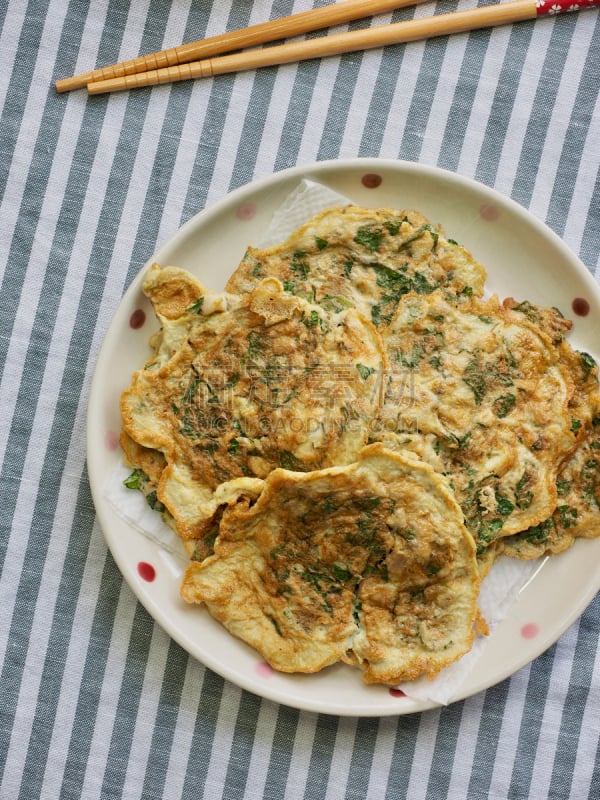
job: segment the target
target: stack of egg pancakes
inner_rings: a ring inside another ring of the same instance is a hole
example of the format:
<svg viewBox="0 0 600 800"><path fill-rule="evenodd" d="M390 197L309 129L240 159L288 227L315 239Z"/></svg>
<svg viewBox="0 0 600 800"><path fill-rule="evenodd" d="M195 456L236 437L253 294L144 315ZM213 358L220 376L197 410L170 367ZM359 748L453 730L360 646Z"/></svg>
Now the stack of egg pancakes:
<svg viewBox="0 0 600 800"><path fill-rule="evenodd" d="M435 674L470 650L476 632L486 629L476 607L481 581L499 555L529 559L566 550L576 538L600 536L600 397L596 361L567 342L570 323L559 311L508 298L484 297L486 270L464 249L417 212L349 206L325 210L302 226L285 243L264 250L250 247L222 293L212 292L180 267L152 265L142 284L161 326L152 341L153 354L122 395L122 447L133 474L126 484L140 489L182 539L190 558L180 591L185 601L202 604L230 632L258 650L270 665L283 672L314 672L339 661L359 667L366 682L391 684Z"/></svg>

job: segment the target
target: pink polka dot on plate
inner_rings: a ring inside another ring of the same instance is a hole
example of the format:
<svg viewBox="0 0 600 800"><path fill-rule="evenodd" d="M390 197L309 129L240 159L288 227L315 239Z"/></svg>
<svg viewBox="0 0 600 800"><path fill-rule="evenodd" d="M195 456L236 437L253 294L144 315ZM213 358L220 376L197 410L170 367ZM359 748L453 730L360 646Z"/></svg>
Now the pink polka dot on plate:
<svg viewBox="0 0 600 800"><path fill-rule="evenodd" d="M401 689L397 688L391 688L389 689L389 693L392 697L399 698L406 697L406 695Z"/></svg>
<svg viewBox="0 0 600 800"><path fill-rule="evenodd" d="M485 203L480 206L479 212L482 219L489 222L493 222L498 220L500 216L500 211L496 206L492 204Z"/></svg>
<svg viewBox="0 0 600 800"><path fill-rule="evenodd" d="M137 566L138 573L142 579L148 582L153 582L156 576L156 571L153 565L147 562L140 561Z"/></svg>
<svg viewBox="0 0 600 800"><path fill-rule="evenodd" d="M534 638L538 635L539 631L539 627L536 623L528 623L522 626L521 631L521 636L526 639L530 639Z"/></svg>
<svg viewBox="0 0 600 800"><path fill-rule="evenodd" d="M261 662L256 665L256 671L259 676L266 678L271 678L274 672L272 668L268 664Z"/></svg>
<svg viewBox="0 0 600 800"><path fill-rule="evenodd" d="M255 203L249 202L238 207L236 211L236 217L240 220L247 221L245 220L250 220L255 216L257 209Z"/></svg>
<svg viewBox="0 0 600 800"><path fill-rule="evenodd" d="M367 188L371 189L378 188L381 184L383 180L382 176L378 174L374 173L368 173L363 175L361 179L361 183Z"/></svg>
<svg viewBox="0 0 600 800"><path fill-rule="evenodd" d="M131 328L135 330L141 328L144 324L146 319L146 315L143 309L136 309L131 315L129 320L129 324Z"/></svg>
<svg viewBox="0 0 600 800"><path fill-rule="evenodd" d="M119 438L117 434L113 431L107 431L104 438L105 448L110 451L114 451L118 448L119 444Z"/></svg>
<svg viewBox="0 0 600 800"><path fill-rule="evenodd" d="M583 317L588 315L590 310L590 305L588 301L584 298L576 297L572 302L572 308L575 314Z"/></svg>

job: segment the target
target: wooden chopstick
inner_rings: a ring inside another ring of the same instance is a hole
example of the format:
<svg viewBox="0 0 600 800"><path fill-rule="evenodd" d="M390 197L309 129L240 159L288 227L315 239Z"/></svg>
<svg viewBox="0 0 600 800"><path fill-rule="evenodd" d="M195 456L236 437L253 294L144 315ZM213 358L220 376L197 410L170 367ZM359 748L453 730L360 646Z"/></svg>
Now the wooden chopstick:
<svg viewBox="0 0 600 800"><path fill-rule="evenodd" d="M600 0L514 0L505 3L376 27L263 48L156 69L105 80L92 81L86 85L90 95L205 77L316 58L436 37L534 19L538 17L600 6ZM415 3L411 0L403 5Z"/></svg>
<svg viewBox="0 0 600 800"><path fill-rule="evenodd" d="M55 87L58 92L64 92L84 87L90 83L174 66L206 58L215 55L292 37L297 35L389 11L393 9L417 4L428 0L345 0L339 3L280 18L194 42L189 43L56 81Z"/></svg>
<svg viewBox="0 0 600 800"><path fill-rule="evenodd" d="M536 0L513 0L510 2L381 26L247 51L148 71L89 83L87 88L90 94L98 94L212 76L309 59L334 55L445 35L532 19L537 16Z"/></svg>

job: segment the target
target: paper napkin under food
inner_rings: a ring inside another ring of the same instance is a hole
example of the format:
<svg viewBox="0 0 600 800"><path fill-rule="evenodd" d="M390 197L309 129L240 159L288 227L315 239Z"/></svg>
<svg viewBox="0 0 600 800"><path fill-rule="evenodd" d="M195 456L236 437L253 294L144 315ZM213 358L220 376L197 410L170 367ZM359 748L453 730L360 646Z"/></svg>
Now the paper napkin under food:
<svg viewBox="0 0 600 800"><path fill-rule="evenodd" d="M105 488L105 499L119 516L129 525L156 543L168 559L174 572L182 574L189 560L180 538L163 521L159 514L151 510L141 492L128 489L122 483L131 471L120 465L110 477ZM259 241L248 243L258 247L266 247L283 241L301 225L317 213L333 206L343 206L351 201L326 186L303 179L275 213L268 228ZM540 560L524 561L500 557L482 583L479 600L479 607L492 635L495 628L502 621L521 590L539 566ZM486 637L478 635L470 652L457 662L443 670L434 680L422 679L401 684L400 688L410 697L445 704L452 701L464 685L486 645Z"/></svg>
<svg viewBox="0 0 600 800"><path fill-rule="evenodd" d="M270 224L265 233L254 246L264 248L278 244L284 241L298 228L315 215L329 208L348 205L349 199L327 187L309 180L303 179L296 188L291 192L283 203L274 213Z"/></svg>

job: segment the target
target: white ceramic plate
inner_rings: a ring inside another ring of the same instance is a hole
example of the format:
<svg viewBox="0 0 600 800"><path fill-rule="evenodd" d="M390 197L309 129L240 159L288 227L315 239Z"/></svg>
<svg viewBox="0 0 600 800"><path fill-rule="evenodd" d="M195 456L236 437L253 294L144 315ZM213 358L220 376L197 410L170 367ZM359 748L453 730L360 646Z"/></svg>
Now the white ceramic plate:
<svg viewBox="0 0 600 800"><path fill-rule="evenodd" d="M192 270L206 286L220 291L249 244L260 242L274 212L303 178L312 179L350 198L356 205L418 209L453 238L465 245L488 270L487 286L491 291L559 308L575 322L570 338L574 345L597 357L600 322L600 290L587 270L554 233L518 205L490 189L449 172L412 163L374 159L356 159L303 166L280 172L241 188L195 216L148 260ZM105 499L106 486L121 460L116 441L120 428L119 395L149 353L148 338L156 325L149 305L140 290L141 274L128 289L110 326L98 360L91 389L88 424L88 459L90 480L99 520L111 551L126 581L155 620L189 653L221 676L260 696L301 709L341 715L366 716L396 715L424 710L436 703L396 696L384 687L363 686L358 670L340 665L311 676L291 676L272 673L255 652L225 632L202 608L189 606L179 598L182 562L126 522ZM567 553L545 561L516 599L505 619L487 640L483 654L451 699L457 701L498 683L541 654L578 618L600 588L600 541L579 541Z"/></svg>

